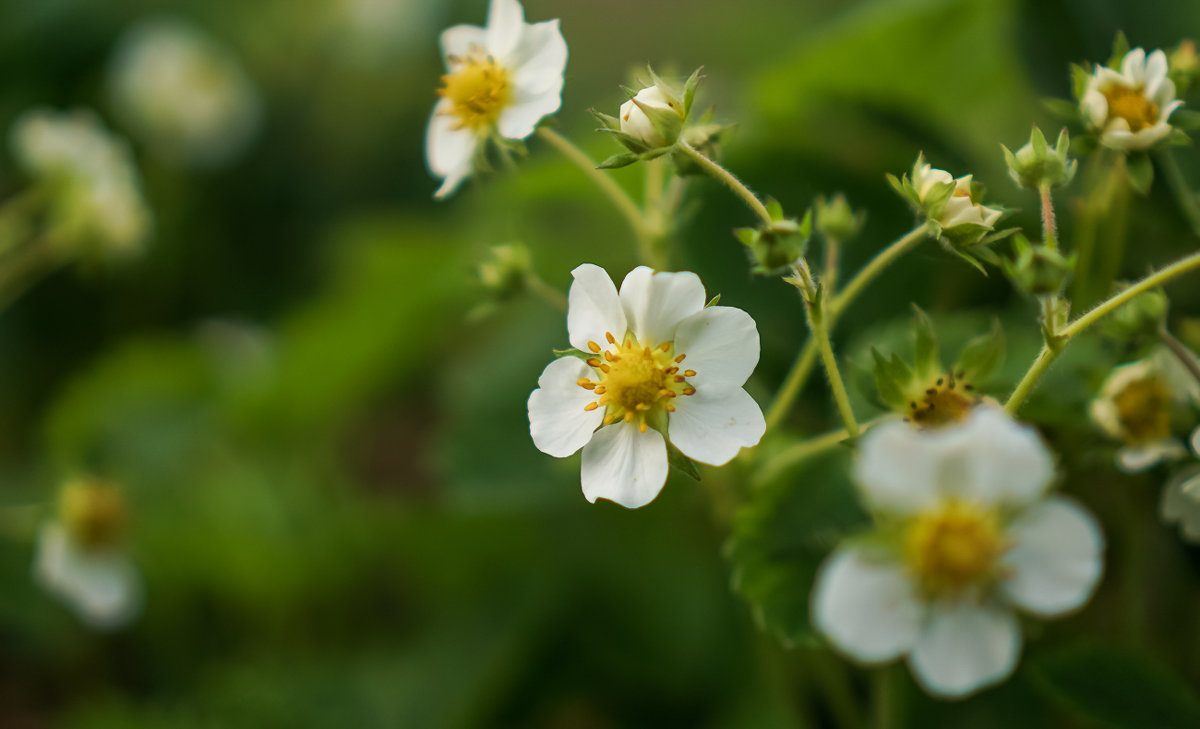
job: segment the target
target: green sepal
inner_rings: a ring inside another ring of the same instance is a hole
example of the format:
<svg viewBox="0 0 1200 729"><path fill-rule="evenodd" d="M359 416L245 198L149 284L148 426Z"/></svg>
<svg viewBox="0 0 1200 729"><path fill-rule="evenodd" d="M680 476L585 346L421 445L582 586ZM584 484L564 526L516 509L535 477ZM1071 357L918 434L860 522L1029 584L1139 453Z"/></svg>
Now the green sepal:
<svg viewBox="0 0 1200 729"><path fill-rule="evenodd" d="M912 304L916 321L914 359L914 367L918 378L925 380L942 369L938 344L932 321L928 315L916 305Z"/></svg>
<svg viewBox="0 0 1200 729"><path fill-rule="evenodd" d="M972 339L965 345L953 369L955 373L962 373L962 377L971 381L983 381L1000 366L1004 358L1005 346L1004 331L998 319L993 319L991 332Z"/></svg>
<svg viewBox="0 0 1200 729"><path fill-rule="evenodd" d="M648 106L634 98L630 100L644 113L657 134L669 144L674 144L682 131L684 118L681 112L673 109L666 109ZM679 103L676 99L669 103Z"/></svg>
<svg viewBox="0 0 1200 729"><path fill-rule="evenodd" d="M1053 116L1061 121L1068 122L1078 122L1080 119L1080 113L1078 104L1064 99L1054 98L1046 98L1042 100L1044 108Z"/></svg>
<svg viewBox="0 0 1200 729"><path fill-rule="evenodd" d="M1184 130L1173 128L1169 134L1166 141L1168 145L1175 146L1190 146L1194 143L1192 139Z"/></svg>
<svg viewBox="0 0 1200 729"><path fill-rule="evenodd" d="M893 353L890 358L886 358L873 346L871 352L874 362L873 374L877 390L882 401L892 409L903 413L908 401L906 394L913 379L913 372L908 366L898 355Z"/></svg>
<svg viewBox="0 0 1200 729"><path fill-rule="evenodd" d="M672 444L668 440L667 447L668 462L670 467L679 471L690 477L697 482L701 481L701 475L698 465L691 459L684 455Z"/></svg>
<svg viewBox="0 0 1200 729"><path fill-rule="evenodd" d="M552 351L555 358L560 358L568 356L572 356L585 361L597 355L573 348L568 348L566 349L553 349Z"/></svg>
<svg viewBox="0 0 1200 729"><path fill-rule="evenodd" d="M641 160L641 155L632 152L628 152L610 156L597 165L597 169L615 169L631 165Z"/></svg>
<svg viewBox="0 0 1200 729"><path fill-rule="evenodd" d="M617 138L617 140L631 152L638 154L642 154L652 149L639 139L617 129L601 128L597 128L596 132L609 134Z"/></svg>
<svg viewBox="0 0 1200 729"><path fill-rule="evenodd" d="M606 129L614 131L620 131L620 122L617 117L600 112L594 109L588 109L588 112Z"/></svg>
<svg viewBox="0 0 1200 729"><path fill-rule="evenodd" d="M1186 131L1200 129L1200 111L1188 109L1178 109L1170 115L1169 123L1176 128Z"/></svg>
<svg viewBox="0 0 1200 729"><path fill-rule="evenodd" d="M1154 174L1153 164L1148 154L1144 153L1132 153L1127 156L1127 178L1132 189L1141 195L1147 195L1152 185Z"/></svg>
<svg viewBox="0 0 1200 729"><path fill-rule="evenodd" d="M1070 70L1072 85L1072 91L1077 101L1081 100L1085 93L1091 74L1086 68L1077 64L1070 64Z"/></svg>
<svg viewBox="0 0 1200 729"><path fill-rule="evenodd" d="M694 102L695 95L699 84L703 77L701 73L704 67L700 67L695 70L684 84L683 97L684 113L685 117L689 114Z"/></svg>
<svg viewBox="0 0 1200 729"><path fill-rule="evenodd" d="M705 308L711 307L717 305L721 298L721 294L716 294L705 304Z"/></svg>
<svg viewBox="0 0 1200 729"><path fill-rule="evenodd" d="M1112 48L1112 54L1107 63L1110 68L1119 71L1122 61L1131 49L1129 42L1123 30L1119 30L1115 36Z"/></svg>

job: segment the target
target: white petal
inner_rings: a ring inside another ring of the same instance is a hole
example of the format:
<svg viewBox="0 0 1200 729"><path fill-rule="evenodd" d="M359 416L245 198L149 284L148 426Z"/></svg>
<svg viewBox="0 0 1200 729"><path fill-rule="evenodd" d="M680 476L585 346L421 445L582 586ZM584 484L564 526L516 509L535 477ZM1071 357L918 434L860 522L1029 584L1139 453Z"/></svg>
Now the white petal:
<svg viewBox="0 0 1200 729"><path fill-rule="evenodd" d="M940 431L922 431L904 422L891 421L872 428L863 439L856 464L855 478L870 506L905 514L915 513L935 504L939 497L937 487L939 471L943 468L943 456L956 440L961 440L961 428L953 428Z"/></svg>
<svg viewBox="0 0 1200 729"><path fill-rule="evenodd" d="M698 388L693 395L675 398L676 411L670 415L668 432L671 442L685 455L694 460L716 466L723 465L737 455L741 448L755 446L763 436L766 426L762 411L750 395L739 387L727 390L718 390L711 388Z"/></svg>
<svg viewBox="0 0 1200 729"><path fill-rule="evenodd" d="M1010 602L1018 607L1043 617L1060 615L1082 606L1092 595L1103 570L1102 555L1104 540L1101 530L1093 517L1080 506L1062 497L1055 497L1031 508L1016 519L1007 530L1007 537L1015 544L1001 559L1010 574L1001 582L1001 590Z"/></svg>
<svg viewBox="0 0 1200 729"><path fill-rule="evenodd" d="M698 276L689 272L674 273L656 272L646 266L640 266L629 272L621 284L620 299L631 329L643 345L652 346L676 339L676 327L685 318L702 310L706 301L704 288Z"/></svg>
<svg viewBox="0 0 1200 729"><path fill-rule="evenodd" d="M566 457L576 452L590 440L595 429L600 426L605 410L600 408L585 412L584 407L597 399L595 394L579 386L576 382L582 378L591 379L596 373L577 357L565 356L550 363L539 377L538 388L531 393L527 405L531 435L536 447L546 454L557 457Z"/></svg>
<svg viewBox="0 0 1200 729"><path fill-rule="evenodd" d="M624 336L628 327L616 288L605 270L593 264L582 264L572 271L573 280L568 293L568 314L567 321L569 340L572 346L585 352L589 351L588 343L593 341L607 349L606 333L611 333L618 340Z"/></svg>
<svg viewBox="0 0 1200 729"><path fill-rule="evenodd" d="M966 478L955 492L985 504L1019 505L1033 502L1041 496L1053 477L1053 462L1049 451L1033 428L1019 423L1001 409L992 407L979 407L974 410L964 427L967 431Z"/></svg>
<svg viewBox="0 0 1200 729"><path fill-rule="evenodd" d="M140 610L143 592L140 575L124 554L114 550L87 552L73 544L63 528L57 524L48 524L40 530L34 566L34 576L43 587L65 601L83 621L93 628L101 630L114 629L128 623Z"/></svg>
<svg viewBox="0 0 1200 729"><path fill-rule="evenodd" d="M1180 458L1186 455L1186 450L1181 443L1174 439L1150 442L1135 446L1124 446L1117 451L1117 464L1120 470L1126 473L1136 473L1150 468L1165 460L1172 460Z"/></svg>
<svg viewBox="0 0 1200 729"><path fill-rule="evenodd" d="M923 608L913 584L899 563L873 560L861 550L852 548L839 548L823 563L816 578L812 594L812 618L816 627L842 652L859 661L873 663L888 661L910 650L915 641L923 612Z"/></svg>
<svg viewBox="0 0 1200 729"><path fill-rule="evenodd" d="M1081 101L1081 107L1085 120L1091 127L1096 128L1102 127L1107 119L1108 111L1107 98L1097 90L1089 89L1084 95Z"/></svg>
<svg viewBox="0 0 1200 729"><path fill-rule="evenodd" d="M758 362L760 350L759 335L753 318L744 311L732 307L712 306L704 308L680 322L674 332L675 352L687 355L681 366L697 373L688 380L699 389L706 386L726 387L741 386L749 378Z"/></svg>
<svg viewBox="0 0 1200 729"><path fill-rule="evenodd" d="M981 688L1000 682L1009 676L1015 668L1020 650L1021 634L1015 617L1009 610L993 605L978 605L968 601L938 603L933 606L909 656L909 665L917 681L932 695L948 698L963 697Z"/></svg>
<svg viewBox="0 0 1200 729"><path fill-rule="evenodd" d="M589 503L603 497L632 510L650 503L662 489L669 471L665 441L657 430L651 429L642 434L635 425L622 422L599 429L583 450L581 476L583 492Z"/></svg>
<svg viewBox="0 0 1200 729"><path fill-rule="evenodd" d="M457 25L443 31L440 40L443 57L447 60L447 69L452 70L451 56L462 60L479 53L486 53L486 33L484 29L474 25Z"/></svg>
<svg viewBox="0 0 1200 729"><path fill-rule="evenodd" d="M1190 442L1193 452L1200 456L1200 427L1197 427L1193 432L1191 436Z"/></svg>
<svg viewBox="0 0 1200 729"><path fill-rule="evenodd" d="M1146 57L1143 48L1135 48L1128 52L1122 60L1120 68L1122 75L1134 83L1130 85L1141 85L1146 80Z"/></svg>
<svg viewBox="0 0 1200 729"><path fill-rule="evenodd" d="M518 92L527 95L538 95L550 92L561 93L565 68L568 57L568 50L557 20L526 26L521 42L510 62L512 81Z"/></svg>
<svg viewBox="0 0 1200 729"><path fill-rule="evenodd" d="M526 27L522 5L516 0L491 0L486 31L486 41L487 49L492 56L503 65L509 65L508 60L520 43Z"/></svg>
<svg viewBox="0 0 1200 729"><path fill-rule="evenodd" d="M1164 488L1160 505L1162 517L1167 523L1178 523L1182 538L1191 543L1200 543L1200 469L1192 468L1172 478Z"/></svg>
<svg viewBox="0 0 1200 729"><path fill-rule="evenodd" d="M524 139L532 134L541 119L557 111L561 105L561 92L556 90L524 97L519 95L510 106L503 109L497 121L497 127L500 134L508 139Z"/></svg>
<svg viewBox="0 0 1200 729"><path fill-rule="evenodd" d="M444 198L455 190L473 171L474 156L479 139L467 128L456 128L457 122L456 118L447 113L452 103L447 100L441 100L435 107L428 124L426 142L426 155L429 168L434 175L444 180L435 197Z"/></svg>
<svg viewBox="0 0 1200 729"><path fill-rule="evenodd" d="M1149 84L1166 77L1168 69L1168 61L1165 53L1161 50L1155 50L1146 57L1145 67L1144 71L1145 75L1145 81Z"/></svg>

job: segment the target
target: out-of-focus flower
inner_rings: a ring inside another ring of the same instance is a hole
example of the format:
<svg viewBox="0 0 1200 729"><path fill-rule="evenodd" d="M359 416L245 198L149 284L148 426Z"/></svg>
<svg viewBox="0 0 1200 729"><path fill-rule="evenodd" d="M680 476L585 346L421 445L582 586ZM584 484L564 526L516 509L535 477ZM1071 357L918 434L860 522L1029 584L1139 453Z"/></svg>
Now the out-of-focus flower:
<svg viewBox="0 0 1200 729"><path fill-rule="evenodd" d="M139 251L151 225L151 217L141 192L139 176L127 143L109 132L94 113L84 110L61 112L45 109L33 109L18 118L11 131L11 143L18 165L47 188L50 198L50 233L60 245L118 255Z"/></svg>
<svg viewBox="0 0 1200 729"><path fill-rule="evenodd" d="M1142 48L1135 48L1126 53L1120 64L1120 71L1097 64L1080 99L1082 117L1089 128L1098 134L1101 144L1117 150L1145 150L1166 139L1173 129L1167 120L1173 111L1184 103L1176 98L1176 86L1168 76L1168 60L1163 50L1156 50L1147 55Z"/></svg>
<svg viewBox="0 0 1200 729"><path fill-rule="evenodd" d="M179 19L154 19L137 24L120 39L109 69L109 92L117 119L130 129L131 134L165 159L199 167L216 167L229 163L243 153L261 126L261 101L232 52L192 24Z"/></svg>
<svg viewBox="0 0 1200 729"><path fill-rule="evenodd" d="M1103 537L1093 517L1069 499L1045 496L1054 472L1051 456L1033 429L1018 424L998 408L977 408L964 424L939 430L919 430L898 421L876 427L863 440L855 474L863 497L880 524L879 534L838 547L820 569L812 596L814 623L844 654L867 664L885 663L904 655L917 681L933 696L956 699L1006 679L1017 665L1022 640L1016 610L1047 619L1076 610L1089 599L1102 573Z"/></svg>
<svg viewBox="0 0 1200 729"><path fill-rule="evenodd" d="M1184 540L1193 543L1200 543L1200 467L1193 465L1173 477L1164 488L1161 501L1161 517L1168 523L1177 523ZM1200 457L1200 428L1196 428L1191 437L1191 446L1194 453Z"/></svg>
<svg viewBox="0 0 1200 729"><path fill-rule="evenodd" d="M705 288L694 273L657 273L646 267L636 268L625 277L619 293L606 272L593 264L583 264L574 270L567 319L570 344L588 357L563 356L546 367L528 401L531 434L537 448L550 455L563 458L583 449L581 478L584 495L591 503L601 497L633 509L651 502L663 487L668 473L667 439L686 457L712 465L724 465L744 447L757 445L766 428L760 407L742 387L759 360L759 337L753 318L737 308L705 305Z"/></svg>
<svg viewBox="0 0 1200 729"><path fill-rule="evenodd" d="M434 196L441 199L452 193L474 171L485 150L486 140L522 140L531 135L542 118L559 110L568 50L557 20L533 24L525 24L523 9L518 0L491 0L486 29L466 24L448 28L440 38L447 71L427 129L426 147L427 161L431 172L444 180Z"/></svg>
<svg viewBox="0 0 1200 729"><path fill-rule="evenodd" d="M1181 458L1187 451L1172 429L1172 413L1183 404L1200 401L1200 387L1183 365L1166 349L1158 349L1147 358L1116 367L1105 381L1098 396L1091 404L1090 412L1093 419L1109 436L1123 442L1117 453L1117 465L1126 472L1135 472L1147 469L1164 460Z"/></svg>
<svg viewBox="0 0 1200 729"><path fill-rule="evenodd" d="M954 178L946 171L934 168L927 163L914 168L913 185L924 204L930 206L929 213L944 229L948 230L963 225L976 227L986 231L991 231L1003 212L983 205L974 199L972 189L972 174ZM952 183L954 187L948 196L943 196L939 188ZM944 201L935 213L932 209L934 201L940 198Z"/></svg>
<svg viewBox="0 0 1200 729"><path fill-rule="evenodd" d="M57 518L43 525L39 533L33 569L34 577L43 588L63 601L90 627L100 630L116 629L129 623L140 611L143 593L140 575L123 548L127 523L127 508L118 486L95 480L80 480L68 484L61 493Z"/></svg>

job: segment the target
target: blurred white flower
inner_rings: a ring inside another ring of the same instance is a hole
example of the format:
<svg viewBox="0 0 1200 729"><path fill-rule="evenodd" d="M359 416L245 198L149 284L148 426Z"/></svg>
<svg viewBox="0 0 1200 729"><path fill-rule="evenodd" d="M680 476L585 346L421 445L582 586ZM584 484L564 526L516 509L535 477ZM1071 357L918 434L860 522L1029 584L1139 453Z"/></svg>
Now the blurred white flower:
<svg viewBox="0 0 1200 729"><path fill-rule="evenodd" d="M242 154L261 126L261 101L232 52L188 22L176 19L155 19L142 22L127 31L118 44L109 69L109 92L117 118L140 140L163 158L199 167L214 167L229 163Z"/></svg>
<svg viewBox="0 0 1200 729"><path fill-rule="evenodd" d="M51 197L50 223L53 235L62 239L62 244L97 248L102 252L120 255L138 251L150 229L151 217L141 192L139 176L127 143L109 132L94 113L86 110L63 112L46 109L34 109L24 113L14 123L11 133L11 144L18 164L37 181L46 185Z"/></svg>
<svg viewBox="0 0 1200 729"><path fill-rule="evenodd" d="M435 195L438 199L448 196L474 171L478 157L484 153L483 143L496 136L509 140L521 140L531 135L542 118L559 110L568 50L557 20L534 24L525 24L522 6L517 0L491 0L487 28L468 25L453 26L442 33L441 46L447 71L427 129L426 148L427 162L432 173L444 180Z"/></svg>
<svg viewBox="0 0 1200 729"><path fill-rule="evenodd" d="M974 201L972 197L972 175L966 175L956 179L944 170L933 168L931 164L925 163L913 168L912 184L922 202L926 200L935 186L954 182L954 191L943 207L933 218L945 229L965 224L991 230L1002 215L1002 211L988 207Z"/></svg>
<svg viewBox="0 0 1200 729"><path fill-rule="evenodd" d="M34 577L43 588L63 601L90 627L100 630L110 630L124 626L136 617L141 608L143 593L140 575L122 547L127 515L124 501L117 486L97 481L77 481L66 486L61 496L58 519L43 525L39 533L33 568Z"/></svg>
<svg viewBox="0 0 1200 729"><path fill-rule="evenodd" d="M657 273L646 267L636 268L625 277L619 293L604 269L586 263L573 270L574 281L569 291L568 328L570 345L593 356L586 360L564 355L546 367L528 401L531 434L537 448L550 455L564 458L583 448L581 481L586 499L606 498L628 508L639 508L656 498L668 474L667 439L687 457L711 465L724 465L744 447L757 445L766 428L760 407L742 387L759 360L759 337L753 318L737 308L706 305L705 288L694 273Z"/></svg>
<svg viewBox="0 0 1200 729"><path fill-rule="evenodd" d="M1090 597L1102 573L1103 536L1092 516L1066 497L1045 497L1054 472L1051 456L1035 431L1014 421L999 408L979 407L963 424L940 430L919 430L898 421L877 426L863 438L855 475L865 501L884 526L875 537L846 543L836 549L820 569L812 595L813 622L844 654L864 663L883 663L905 655L916 680L932 695L955 699L1006 679L1016 667L1022 640L1016 609L1040 617L1058 616L1081 607Z"/></svg>
<svg viewBox="0 0 1200 729"><path fill-rule="evenodd" d="M1090 412L1093 419L1109 436L1123 442L1117 453L1117 464L1124 472L1138 472L1151 467L1164 460L1178 459L1186 454L1186 449L1172 429L1172 413L1181 403L1200 401L1200 386L1178 359L1165 348L1160 348L1144 359L1116 367L1105 381L1098 396L1091 404Z"/></svg>
<svg viewBox="0 0 1200 729"><path fill-rule="evenodd" d="M1161 501L1161 517L1168 523L1177 523L1184 540L1193 543L1200 543L1200 466L1194 465L1175 475L1164 488ZM1200 458L1200 428L1196 428L1191 437L1191 446L1194 453Z"/></svg>
<svg viewBox="0 0 1200 729"><path fill-rule="evenodd" d="M1080 102L1083 119L1087 126L1098 134L1102 145L1119 150L1145 150L1164 140L1172 130L1167 118L1184 102L1177 99L1175 86L1168 76L1168 61L1163 51L1157 50L1147 55L1142 48L1134 48L1123 57L1119 71L1098 64L1089 78Z"/></svg>

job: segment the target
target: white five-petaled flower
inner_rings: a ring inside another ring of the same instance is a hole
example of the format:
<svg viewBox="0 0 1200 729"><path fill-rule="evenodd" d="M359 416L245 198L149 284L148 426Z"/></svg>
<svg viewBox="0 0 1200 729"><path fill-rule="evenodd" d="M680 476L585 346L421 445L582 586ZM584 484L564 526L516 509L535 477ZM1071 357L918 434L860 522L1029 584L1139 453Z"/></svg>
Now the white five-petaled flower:
<svg viewBox="0 0 1200 729"><path fill-rule="evenodd" d="M181 20L160 18L142 22L127 31L119 43L109 70L109 84L115 112L136 137L168 159L203 167L216 167L234 160L248 145L261 124L261 102L233 53L194 25Z"/></svg>
<svg viewBox="0 0 1200 729"><path fill-rule="evenodd" d="M482 145L494 135L517 141L532 135L540 119L559 110L568 50L557 20L533 24L525 24L522 6L517 0L491 0L487 28L460 24L442 32L441 46L447 69L428 127L426 142L427 162L432 173L444 181L434 196L442 198L450 194L474 171L477 157L484 152Z"/></svg>
<svg viewBox="0 0 1200 729"><path fill-rule="evenodd" d="M35 109L25 113L14 122L11 139L15 157L21 166L34 177L50 186L53 194L51 220L55 235L86 247L90 245L108 253L125 254L138 250L149 230L151 219L141 192L139 176L128 145L108 131L91 111L58 112L46 109Z"/></svg>
<svg viewBox="0 0 1200 729"><path fill-rule="evenodd" d="M973 176L969 174L955 179L946 171L934 168L926 162L913 170L912 185L923 202L935 185L942 185L953 182L955 186L953 193L936 219L943 229L947 229L966 224L991 230L1002 215L1002 211L982 205L973 200L971 189Z"/></svg>
<svg viewBox="0 0 1200 729"><path fill-rule="evenodd" d="M1168 60L1161 49L1147 55L1142 48L1134 48L1122 58L1120 71L1098 64L1089 78L1080 102L1083 119L1089 128L1097 132L1103 145L1117 150L1142 150L1150 148L1167 137L1172 128L1167 119L1183 102L1177 99L1175 86L1168 76Z"/></svg>
<svg viewBox="0 0 1200 729"><path fill-rule="evenodd" d="M688 458L711 465L724 465L744 447L756 446L765 431L765 421L759 406L742 387L759 360L759 336L753 319L744 311L726 306L706 306L705 289L694 273L657 273L646 267L635 268L624 278L619 293L604 269L585 263L572 272L567 322L570 344L591 357L562 356L546 367L528 401L531 434L537 448L550 455L563 458L583 449L581 478L584 495L591 502L603 497L629 508L639 508L656 498L668 474L667 439Z"/></svg>
<svg viewBox="0 0 1200 729"><path fill-rule="evenodd" d="M58 518L43 525L39 533L33 567L34 578L42 587L62 600L90 627L100 630L116 629L130 622L140 611L143 593L141 578L122 545L126 518L124 502L117 487L102 482L83 480L68 485L62 493Z"/></svg>
<svg viewBox="0 0 1200 729"><path fill-rule="evenodd" d="M1102 572L1103 537L1095 521L1084 509L1064 497L1045 497L1054 472L1051 456L1033 429L1019 424L997 408L979 407L964 424L941 430L918 430L898 421L876 427L863 440L855 471L861 493L881 524L879 538L848 542L835 550L819 571L812 597L813 622L840 651L861 662L875 664L905 656L916 679L932 695L947 698L961 697L1005 679L1016 667L1022 640L1015 609L1040 617L1058 616L1081 607L1090 597Z"/></svg>
<svg viewBox="0 0 1200 729"><path fill-rule="evenodd" d="M1160 348L1144 359L1116 367L1106 379L1097 398L1090 405L1091 418L1109 435L1123 443L1117 452L1117 464L1121 470L1131 473L1145 470L1165 460L1177 459L1185 455L1187 449L1173 433L1172 414L1181 404L1200 401L1200 388L1190 373L1174 355L1164 348Z"/></svg>

